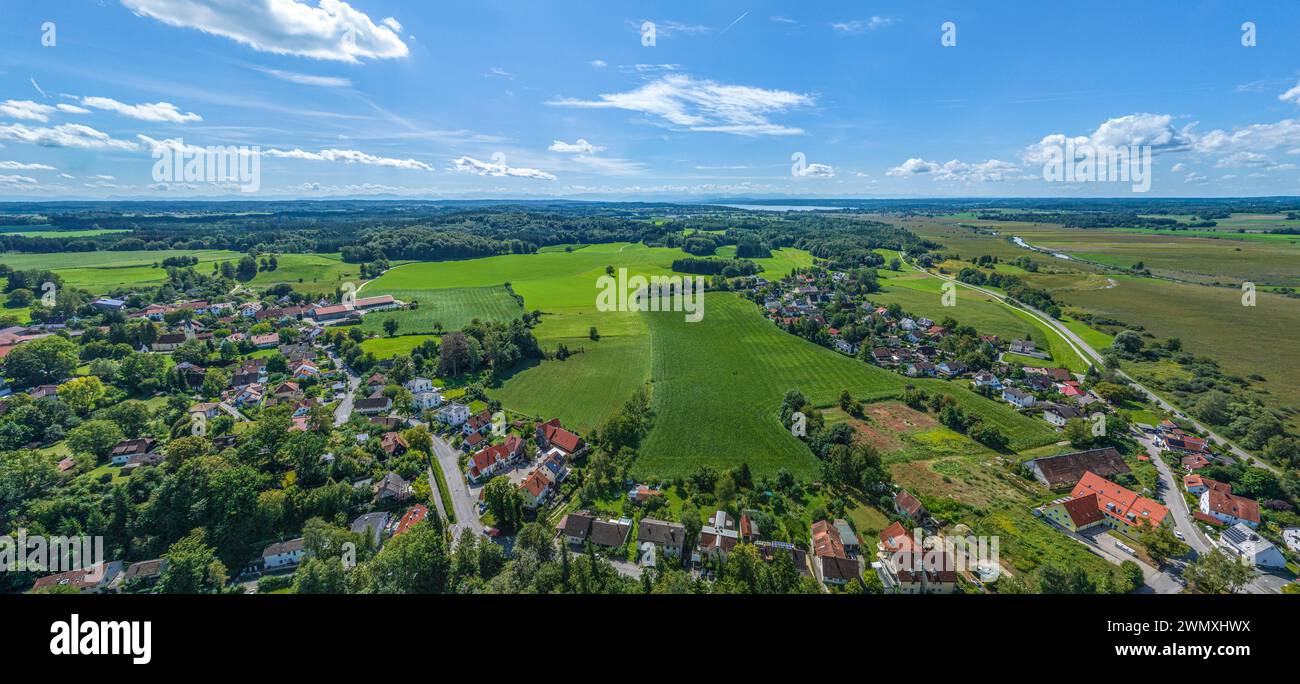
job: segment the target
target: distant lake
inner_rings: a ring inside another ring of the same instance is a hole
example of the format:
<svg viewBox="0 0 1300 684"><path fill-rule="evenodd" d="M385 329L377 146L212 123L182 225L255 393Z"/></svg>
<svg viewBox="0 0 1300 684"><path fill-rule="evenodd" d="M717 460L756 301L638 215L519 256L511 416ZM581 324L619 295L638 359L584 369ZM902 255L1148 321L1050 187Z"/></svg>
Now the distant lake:
<svg viewBox="0 0 1300 684"><path fill-rule="evenodd" d="M844 207L798 205L758 205L736 204L724 204L723 206L745 210L768 211L839 211Z"/></svg>

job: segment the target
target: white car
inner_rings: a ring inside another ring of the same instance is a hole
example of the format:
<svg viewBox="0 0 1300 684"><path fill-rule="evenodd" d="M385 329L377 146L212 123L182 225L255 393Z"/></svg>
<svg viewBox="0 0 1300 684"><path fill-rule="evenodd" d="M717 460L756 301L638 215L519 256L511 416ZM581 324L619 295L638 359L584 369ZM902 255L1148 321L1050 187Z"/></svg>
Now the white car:
<svg viewBox="0 0 1300 684"><path fill-rule="evenodd" d="M1179 531L1175 530L1174 535L1180 540L1186 541L1185 540L1185 536Z"/></svg>

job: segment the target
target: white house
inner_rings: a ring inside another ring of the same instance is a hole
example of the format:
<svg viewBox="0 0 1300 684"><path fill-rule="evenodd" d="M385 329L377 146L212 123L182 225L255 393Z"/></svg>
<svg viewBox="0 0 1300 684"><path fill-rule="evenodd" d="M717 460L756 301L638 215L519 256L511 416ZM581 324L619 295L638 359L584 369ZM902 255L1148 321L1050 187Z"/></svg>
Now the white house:
<svg viewBox="0 0 1300 684"><path fill-rule="evenodd" d="M1080 413L1072 407L1063 405L1051 406L1044 410L1043 417L1049 423L1058 428L1063 428L1069 420L1083 417Z"/></svg>
<svg viewBox="0 0 1300 684"><path fill-rule="evenodd" d="M302 559L304 552L304 538L290 540L269 545L264 550L262 556L264 569L272 569L297 565Z"/></svg>
<svg viewBox="0 0 1300 684"><path fill-rule="evenodd" d="M413 393L413 403L416 409L421 411L436 408L441 405L443 400L441 394L435 391L424 391Z"/></svg>
<svg viewBox="0 0 1300 684"><path fill-rule="evenodd" d="M1254 530L1244 524L1238 523L1223 532L1220 539L1220 544L1227 550L1241 557L1245 562L1258 567L1280 568L1285 566L1286 562L1282 554L1272 543L1258 535Z"/></svg>
<svg viewBox="0 0 1300 684"><path fill-rule="evenodd" d="M973 377L972 384L978 387L989 387L995 390L1002 390L1002 384L998 378L991 373L985 371L977 374Z"/></svg>
<svg viewBox="0 0 1300 684"><path fill-rule="evenodd" d="M1300 528L1285 528L1283 531L1283 538L1287 547L1293 551L1300 552Z"/></svg>
<svg viewBox="0 0 1300 684"><path fill-rule="evenodd" d="M454 427L458 427L466 422L470 415L470 410L468 406L458 403L452 403L438 411L437 418L440 422Z"/></svg>
<svg viewBox="0 0 1300 684"><path fill-rule="evenodd" d="M434 386L431 380L421 377L416 377L403 384L403 387L412 393L413 395L428 392L434 391Z"/></svg>
<svg viewBox="0 0 1300 684"><path fill-rule="evenodd" d="M1022 391L1016 388L1007 388L1003 390L1002 398L1012 404L1021 408L1025 408L1032 407L1036 400L1033 395Z"/></svg>
<svg viewBox="0 0 1300 684"><path fill-rule="evenodd" d="M1259 507L1256 501L1235 495L1221 489L1212 487L1200 494L1199 508L1201 512L1214 517L1228 525L1235 525L1241 523L1255 529L1260 523Z"/></svg>

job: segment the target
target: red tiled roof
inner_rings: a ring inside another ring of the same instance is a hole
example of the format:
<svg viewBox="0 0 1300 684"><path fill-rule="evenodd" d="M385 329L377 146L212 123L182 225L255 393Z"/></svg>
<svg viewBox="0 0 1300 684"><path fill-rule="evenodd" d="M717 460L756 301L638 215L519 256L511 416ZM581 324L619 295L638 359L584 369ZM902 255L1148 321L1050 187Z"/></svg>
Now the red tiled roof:
<svg viewBox="0 0 1300 684"><path fill-rule="evenodd" d="M1211 488L1207 493L1209 506L1212 511L1258 524L1260 522L1259 507L1256 501Z"/></svg>
<svg viewBox="0 0 1300 684"><path fill-rule="evenodd" d="M554 446L556 446L567 452L573 453L581 448L582 440L576 434L557 426L548 424L544 429L544 436L546 440Z"/></svg>
<svg viewBox="0 0 1300 684"><path fill-rule="evenodd" d="M923 506L919 500L905 490L900 490L895 496L895 503L903 513L909 516L914 516L920 511Z"/></svg>
<svg viewBox="0 0 1300 684"><path fill-rule="evenodd" d="M904 552L911 552L915 545L913 538L902 524L896 521L880 532L879 537L886 550L891 553Z"/></svg>
<svg viewBox="0 0 1300 684"><path fill-rule="evenodd" d="M396 528L393 535L395 537L401 534L414 525L426 519L429 513L429 509L423 505L417 504L411 508L404 514Z"/></svg>
<svg viewBox="0 0 1300 684"><path fill-rule="evenodd" d="M519 484L519 489L527 491L534 498L540 497L550 486L549 480L544 477L539 470L534 470Z"/></svg>
<svg viewBox="0 0 1300 684"><path fill-rule="evenodd" d="M1098 509L1105 515L1126 525L1136 525L1138 520L1145 520L1157 525L1163 521L1168 512L1167 508L1161 504L1107 480L1090 471L1085 473L1072 491L1072 496L1078 500L1095 493Z"/></svg>
<svg viewBox="0 0 1300 684"><path fill-rule="evenodd" d="M1064 502L1063 506L1076 527L1082 527L1100 521L1103 516L1096 494L1089 494L1080 498L1072 498Z"/></svg>
<svg viewBox="0 0 1300 684"><path fill-rule="evenodd" d="M813 550L815 555L819 557L828 557L847 558L846 553L838 531L831 522L824 520L813 523L812 528Z"/></svg>

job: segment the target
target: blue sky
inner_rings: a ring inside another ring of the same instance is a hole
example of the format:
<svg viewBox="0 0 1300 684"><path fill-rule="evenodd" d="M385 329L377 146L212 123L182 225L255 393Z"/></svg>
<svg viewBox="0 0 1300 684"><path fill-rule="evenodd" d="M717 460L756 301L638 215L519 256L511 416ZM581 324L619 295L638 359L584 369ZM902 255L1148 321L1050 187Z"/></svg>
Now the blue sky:
<svg viewBox="0 0 1300 684"><path fill-rule="evenodd" d="M1187 2L1077 3L1046 9L1041 2L953 3L877 2L397 2L393 0L0 0L0 199L250 197L227 183L156 183L152 151L169 146L257 146L262 153L259 198L395 195L426 198L559 196L656 199L729 196L917 197L924 196L1127 196L1128 183L1048 183L1042 177L1044 146L1070 139L1102 148L1148 144L1154 153L1150 196L1300 195L1300 3ZM940 45L945 21L956 25L956 46ZM1255 24L1256 46L1242 46L1242 25ZM654 45L645 45L642 25L655 23Z"/></svg>

